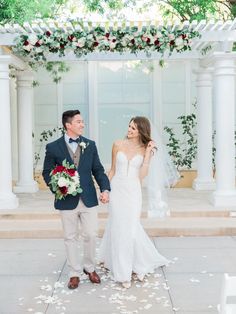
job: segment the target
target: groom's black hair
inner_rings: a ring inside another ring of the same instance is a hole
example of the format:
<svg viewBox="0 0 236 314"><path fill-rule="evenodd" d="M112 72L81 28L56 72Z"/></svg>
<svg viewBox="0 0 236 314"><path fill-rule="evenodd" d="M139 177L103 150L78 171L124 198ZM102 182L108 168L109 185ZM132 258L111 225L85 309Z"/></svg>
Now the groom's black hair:
<svg viewBox="0 0 236 314"><path fill-rule="evenodd" d="M80 112L79 110L69 110L64 112L63 111L62 118L62 123L64 128L66 129L66 123L70 123L72 118L76 115L81 113Z"/></svg>

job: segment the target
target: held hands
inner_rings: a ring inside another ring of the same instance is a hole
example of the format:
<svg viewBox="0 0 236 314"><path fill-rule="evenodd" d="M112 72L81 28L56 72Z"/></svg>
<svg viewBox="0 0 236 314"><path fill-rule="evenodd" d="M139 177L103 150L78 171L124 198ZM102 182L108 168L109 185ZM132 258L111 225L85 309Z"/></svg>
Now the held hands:
<svg viewBox="0 0 236 314"><path fill-rule="evenodd" d="M102 203L105 204L109 202L109 192L108 191L104 191L100 194L100 198L99 198Z"/></svg>

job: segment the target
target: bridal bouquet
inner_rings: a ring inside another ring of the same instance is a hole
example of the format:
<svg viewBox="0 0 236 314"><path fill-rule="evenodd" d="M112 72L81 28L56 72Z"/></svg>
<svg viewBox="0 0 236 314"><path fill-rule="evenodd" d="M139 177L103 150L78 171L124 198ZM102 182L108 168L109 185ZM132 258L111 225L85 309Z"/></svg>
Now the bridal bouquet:
<svg viewBox="0 0 236 314"><path fill-rule="evenodd" d="M79 175L74 165L70 165L66 160L63 160L62 165L59 165L54 168L50 173L51 179L49 183L51 186L54 193L55 191L55 198L58 200L64 199L67 195L72 195L74 196L82 192L80 185Z"/></svg>

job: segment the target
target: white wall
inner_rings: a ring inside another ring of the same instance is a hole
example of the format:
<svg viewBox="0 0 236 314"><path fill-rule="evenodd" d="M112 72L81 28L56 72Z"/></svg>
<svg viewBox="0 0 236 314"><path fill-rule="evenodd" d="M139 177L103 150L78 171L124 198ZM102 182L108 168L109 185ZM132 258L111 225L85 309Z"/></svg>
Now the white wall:
<svg viewBox="0 0 236 314"><path fill-rule="evenodd" d="M96 90L88 80L88 62L69 62L70 72L64 75L63 79L58 85L52 82L52 79L45 70L39 71L36 77L40 85L34 89L35 115L35 151L39 152L42 145L39 141L39 134L44 130L51 129L56 126L61 126L61 115L64 110L71 109L79 109L84 117L86 124L85 136L90 136L89 131L93 133L92 137L98 139L98 147L102 162L107 165L110 163L110 154L112 142L118 138L123 138L126 133L128 122L133 115L144 115L150 118L158 124L160 130L166 125L173 126L178 134L180 131L177 116L192 112L192 103L196 97L194 68L198 65L189 61L170 61L167 68L160 68L157 62L149 61L141 65L137 62L113 61L92 62L93 71L89 78L95 82ZM93 111L89 113L89 106L95 106L97 118L89 127L89 116L93 117ZM95 104L89 104L89 93L96 93ZM44 155L44 144L40 153L39 167L41 169ZM58 137L59 133L53 136L50 141Z"/></svg>

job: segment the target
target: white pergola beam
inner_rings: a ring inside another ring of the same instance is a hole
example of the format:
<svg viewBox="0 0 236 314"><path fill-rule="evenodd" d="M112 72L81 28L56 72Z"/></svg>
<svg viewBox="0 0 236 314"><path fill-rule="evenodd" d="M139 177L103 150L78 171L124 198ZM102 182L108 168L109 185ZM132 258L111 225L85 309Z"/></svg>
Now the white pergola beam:
<svg viewBox="0 0 236 314"><path fill-rule="evenodd" d="M34 33L34 32L31 26L28 22L24 22L23 26L26 31L26 32L33 33Z"/></svg>
<svg viewBox="0 0 236 314"><path fill-rule="evenodd" d="M33 23L32 26L33 31L40 34L41 33L42 35L43 31L41 28L37 23Z"/></svg>
<svg viewBox="0 0 236 314"><path fill-rule="evenodd" d="M136 54L129 53L125 53L121 54L117 52L103 52L89 53L85 56L83 56L79 58L75 56L73 52L69 52L65 57L60 57L54 54L48 55L47 61L52 61L99 61L99 60L103 61L108 60L106 61L131 60L159 60L162 58L161 54L157 52L153 52L148 58L145 52L139 52ZM202 56L198 53L200 52L195 51L190 54L186 51L187 52L178 53L174 53L170 56L166 56L165 59L168 60L191 59L198 59Z"/></svg>

